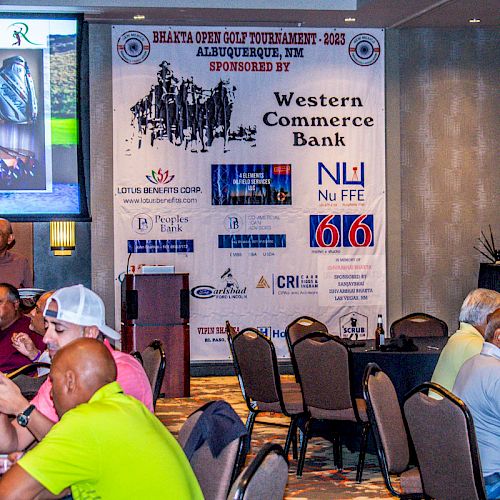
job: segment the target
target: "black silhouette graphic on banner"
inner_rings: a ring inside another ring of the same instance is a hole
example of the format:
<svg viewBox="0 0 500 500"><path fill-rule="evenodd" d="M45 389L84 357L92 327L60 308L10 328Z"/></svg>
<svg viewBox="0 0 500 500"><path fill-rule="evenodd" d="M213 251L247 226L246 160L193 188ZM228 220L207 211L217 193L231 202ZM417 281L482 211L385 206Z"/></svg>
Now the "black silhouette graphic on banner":
<svg viewBox="0 0 500 500"><path fill-rule="evenodd" d="M222 138L224 142L224 152L227 152L227 142L232 141L246 141L255 144L256 126L246 126L240 125L231 131L231 119L233 107L235 87L230 87L229 82L221 80L214 88L205 89L195 84L193 79L177 78L169 67L170 63L163 61L157 74L158 83L152 87L148 95L131 107L133 115L132 126L137 128L139 135L138 147L142 147L142 137L150 132L150 142L152 147L156 139L166 139L177 146L184 145L185 149L189 147L191 152L206 152L216 138Z"/></svg>

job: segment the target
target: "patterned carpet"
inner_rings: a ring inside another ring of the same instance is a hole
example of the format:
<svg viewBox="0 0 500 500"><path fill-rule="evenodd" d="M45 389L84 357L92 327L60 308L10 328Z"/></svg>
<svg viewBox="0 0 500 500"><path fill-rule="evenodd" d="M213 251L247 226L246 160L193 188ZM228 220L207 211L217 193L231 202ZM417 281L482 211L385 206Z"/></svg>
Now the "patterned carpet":
<svg viewBox="0 0 500 500"><path fill-rule="evenodd" d="M340 472L334 467L332 444L321 438L312 438L309 443L303 475L301 479L296 478L296 461L290 457L290 473L285 498L294 499L354 499L358 500L392 498L385 487L380 473L376 456L367 453L362 484L356 483L355 476L358 454L350 452L343 446L344 471ZM204 378L191 378L191 398L158 399L156 414L175 436L189 414L208 401L219 399L223 399L230 403L245 422L248 411L241 394L236 377L206 377ZM273 441L284 445L288 423L288 419L274 414L262 414L257 420L252 437L252 448L247 463L265 442ZM284 424L283 427L259 424L259 422L270 422ZM291 381L293 377L285 377Z"/></svg>

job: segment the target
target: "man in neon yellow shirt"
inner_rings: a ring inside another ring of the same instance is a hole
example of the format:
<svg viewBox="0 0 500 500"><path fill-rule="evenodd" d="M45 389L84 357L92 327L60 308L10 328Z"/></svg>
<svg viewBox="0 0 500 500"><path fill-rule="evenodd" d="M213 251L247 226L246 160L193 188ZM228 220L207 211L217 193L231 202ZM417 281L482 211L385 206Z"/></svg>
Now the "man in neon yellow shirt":
<svg viewBox="0 0 500 500"><path fill-rule="evenodd" d="M70 343L55 355L50 374L54 404L60 419L38 445L21 458L4 476L0 482L0 497L4 500L17 498L30 499L50 493L58 495L70 487L74 499L120 499L129 498L152 499L160 498L203 499L198 482L184 453L175 439L157 418L138 400L124 394L116 381L116 365L108 349L98 340L87 338L81 338Z"/></svg>
<svg viewBox="0 0 500 500"><path fill-rule="evenodd" d="M451 392L459 371L466 360L480 353L484 342L484 335L488 315L500 307L500 293L487 289L475 289L468 294L462 305L459 317L460 327L449 339L440 356L432 377L432 381L441 385Z"/></svg>

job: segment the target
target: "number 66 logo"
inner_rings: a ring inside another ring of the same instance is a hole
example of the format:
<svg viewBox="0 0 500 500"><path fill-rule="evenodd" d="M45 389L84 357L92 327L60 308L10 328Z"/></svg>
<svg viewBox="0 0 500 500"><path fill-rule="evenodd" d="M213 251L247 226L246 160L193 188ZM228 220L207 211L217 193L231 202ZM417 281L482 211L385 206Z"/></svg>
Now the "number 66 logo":
<svg viewBox="0 0 500 500"><path fill-rule="evenodd" d="M310 247L332 248L337 247L370 247L374 246L373 214L351 215L336 215L310 215Z"/></svg>

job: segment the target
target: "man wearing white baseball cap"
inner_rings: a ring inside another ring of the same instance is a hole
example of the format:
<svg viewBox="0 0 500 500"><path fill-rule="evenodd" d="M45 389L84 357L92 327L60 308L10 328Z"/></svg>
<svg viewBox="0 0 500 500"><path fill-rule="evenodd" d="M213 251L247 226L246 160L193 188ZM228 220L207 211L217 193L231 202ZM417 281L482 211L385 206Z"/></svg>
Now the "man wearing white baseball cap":
<svg viewBox="0 0 500 500"><path fill-rule="evenodd" d="M125 393L143 402L149 410L153 411L151 387L144 371L139 362L130 355L114 350L104 336L116 340L120 339L120 334L105 324L105 310L103 301L97 294L82 285L76 285L57 290L47 301L44 312L46 331L43 339L51 357L61 348L73 340L82 337L96 338L102 340L113 356L117 367L117 380ZM24 449L36 440L40 441L59 419L51 397L52 384L48 378L30 404L22 395L18 387L4 376L0 374L0 452L5 453ZM15 419L11 421L8 415L16 415Z"/></svg>

